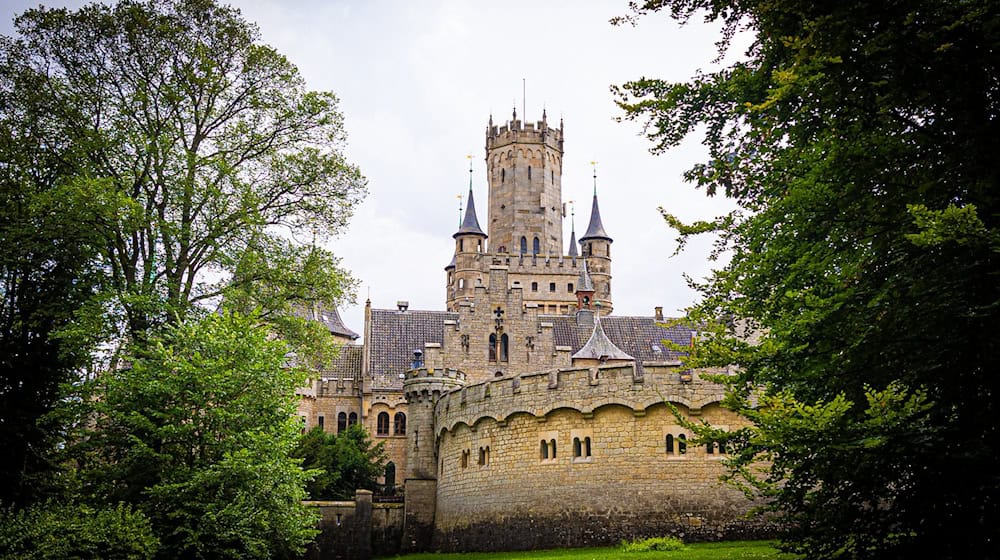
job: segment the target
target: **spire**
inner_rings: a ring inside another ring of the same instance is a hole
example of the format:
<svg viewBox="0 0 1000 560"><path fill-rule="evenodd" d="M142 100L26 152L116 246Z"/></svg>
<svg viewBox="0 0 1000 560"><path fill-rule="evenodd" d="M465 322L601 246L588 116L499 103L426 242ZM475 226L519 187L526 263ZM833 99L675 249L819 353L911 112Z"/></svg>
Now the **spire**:
<svg viewBox="0 0 1000 560"><path fill-rule="evenodd" d="M478 221L475 209L472 185L472 156L468 156L470 163L469 171L470 175L468 201L464 218L458 231L452 236L455 237L465 234L479 235L485 238L487 235L482 231Z"/></svg>
<svg viewBox="0 0 1000 560"><path fill-rule="evenodd" d="M597 194L595 192L593 199L590 221L588 228L584 236L580 238L580 242L592 239L603 239L610 242L612 240L605 231L602 222L599 210Z"/></svg>
<svg viewBox="0 0 1000 560"><path fill-rule="evenodd" d="M601 324L599 315L595 315L595 326L590 338L584 346L571 357L574 359L597 359L602 361L611 360L623 360L634 361L634 358L623 351L614 344L607 336Z"/></svg>
<svg viewBox="0 0 1000 560"><path fill-rule="evenodd" d="M573 201L570 201L571 213L571 236L569 244L569 250L568 255L572 257L579 257L578 246L575 234L575 210L574 206Z"/></svg>
<svg viewBox="0 0 1000 560"><path fill-rule="evenodd" d="M594 292L595 290L593 282L589 272L586 259L585 261L584 259L582 268L578 279L576 291L581 292Z"/></svg>

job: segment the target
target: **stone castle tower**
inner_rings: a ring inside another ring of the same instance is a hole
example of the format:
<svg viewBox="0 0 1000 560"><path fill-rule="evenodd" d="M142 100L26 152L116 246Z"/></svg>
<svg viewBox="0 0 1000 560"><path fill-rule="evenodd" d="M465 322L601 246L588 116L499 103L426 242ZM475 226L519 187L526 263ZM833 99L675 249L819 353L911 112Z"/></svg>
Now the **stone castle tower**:
<svg viewBox="0 0 1000 560"><path fill-rule="evenodd" d="M558 128L550 127L544 110L541 120L534 123L523 123L514 111L512 120L501 126L494 125L491 116L486 131L486 158L489 194L488 234L481 228L476 210L471 179L466 210L461 226L455 234L455 253L452 261L446 268L447 311L458 311L460 303L473 301L476 287L487 284L492 266L506 266L510 287L523 289L523 303L537 307L539 314L566 315L581 309L598 308L603 315L612 313L610 237L605 231L601 219L595 187L588 230L580 240L582 255L573 230L567 250L563 245L563 220L565 216L561 187L564 132L562 121Z"/></svg>

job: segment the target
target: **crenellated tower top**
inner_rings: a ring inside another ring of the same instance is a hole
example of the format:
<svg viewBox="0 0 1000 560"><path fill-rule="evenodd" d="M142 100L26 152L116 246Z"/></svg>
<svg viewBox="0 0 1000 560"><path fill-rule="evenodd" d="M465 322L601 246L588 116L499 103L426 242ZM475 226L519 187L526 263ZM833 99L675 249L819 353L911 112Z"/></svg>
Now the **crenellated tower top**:
<svg viewBox="0 0 1000 560"><path fill-rule="evenodd" d="M488 229L491 252L532 255L563 255L561 177L564 138L562 126L550 127L544 110L541 120L534 123L525 123L518 119L515 109L509 122L499 126L494 125L491 115L486 132L486 158L489 188L489 218Z"/></svg>

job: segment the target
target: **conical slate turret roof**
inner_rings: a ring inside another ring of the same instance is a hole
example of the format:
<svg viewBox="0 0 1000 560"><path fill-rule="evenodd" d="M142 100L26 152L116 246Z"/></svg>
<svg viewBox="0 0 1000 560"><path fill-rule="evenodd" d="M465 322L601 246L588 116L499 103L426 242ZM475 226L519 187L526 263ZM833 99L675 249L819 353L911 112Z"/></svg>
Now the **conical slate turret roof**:
<svg viewBox="0 0 1000 560"><path fill-rule="evenodd" d="M611 242L612 240L605 231L602 222L599 209L597 196L595 191L593 200L589 226L584 236L580 238L581 242L591 239L603 239Z"/></svg>
<svg viewBox="0 0 1000 560"><path fill-rule="evenodd" d="M455 269L457 264L457 255L453 255L453 257L451 261L444 269L444 270L448 270Z"/></svg>
<svg viewBox="0 0 1000 560"><path fill-rule="evenodd" d="M488 236L482 230L479 224L475 210L473 192L470 185L467 206L464 219L462 224L458 231L452 237L469 234L476 235L486 238Z"/></svg>
<svg viewBox="0 0 1000 560"><path fill-rule="evenodd" d="M619 348L608 338L603 329L599 317L595 317L595 325L593 333L585 345L571 357L574 359L595 359L618 360L627 360L634 361L633 357L627 354Z"/></svg>
<svg viewBox="0 0 1000 560"><path fill-rule="evenodd" d="M588 269L587 263L584 259L582 268L578 278L577 287L577 292L594 292L595 290L593 282Z"/></svg>
<svg viewBox="0 0 1000 560"><path fill-rule="evenodd" d="M575 224L571 231L571 237L569 243L568 256L575 257L579 257L578 245L575 234Z"/></svg>

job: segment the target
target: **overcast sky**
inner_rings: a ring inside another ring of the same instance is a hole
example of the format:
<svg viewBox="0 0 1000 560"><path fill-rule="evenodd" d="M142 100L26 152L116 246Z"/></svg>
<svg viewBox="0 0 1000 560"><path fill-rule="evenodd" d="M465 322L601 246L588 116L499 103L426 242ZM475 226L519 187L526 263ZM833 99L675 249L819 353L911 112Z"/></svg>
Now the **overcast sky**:
<svg viewBox="0 0 1000 560"><path fill-rule="evenodd" d="M615 123L620 114L608 87L645 76L683 82L700 70L712 70L719 29L696 22L681 27L664 15L647 16L638 26L611 27L609 18L626 13L626 1L431 1L249 0L230 2L261 28L263 39L298 66L311 89L333 91L339 96L348 132L347 156L367 176L370 193L346 231L329 245L361 284L355 302L340 309L349 328L362 333L364 300L370 296L374 307L393 308L397 300L408 300L412 309L445 309L444 267L450 261L458 222L458 195L468 191L468 154L473 155L473 180L480 223L486 225L485 128L491 113L496 125L509 121L514 106L527 123L539 120L544 105L551 125L564 118L563 200L575 202L577 235L587 229L592 187L592 161L597 161L598 193L604 226L613 239L612 294L616 315L652 315L654 306L663 306L666 314L677 316L698 297L685 283L681 273L703 278L714 264L706 261L710 243L692 243L681 255L672 257L676 238L657 212L660 206L688 221L713 218L732 206L724 199L710 198L682 181L682 172L705 157L698 137L660 157L651 155L638 123ZM11 17L38 2L5 0L1 33L12 34ZM83 2L53 1L45 5L79 6ZM571 221L566 217L563 237L568 243Z"/></svg>

